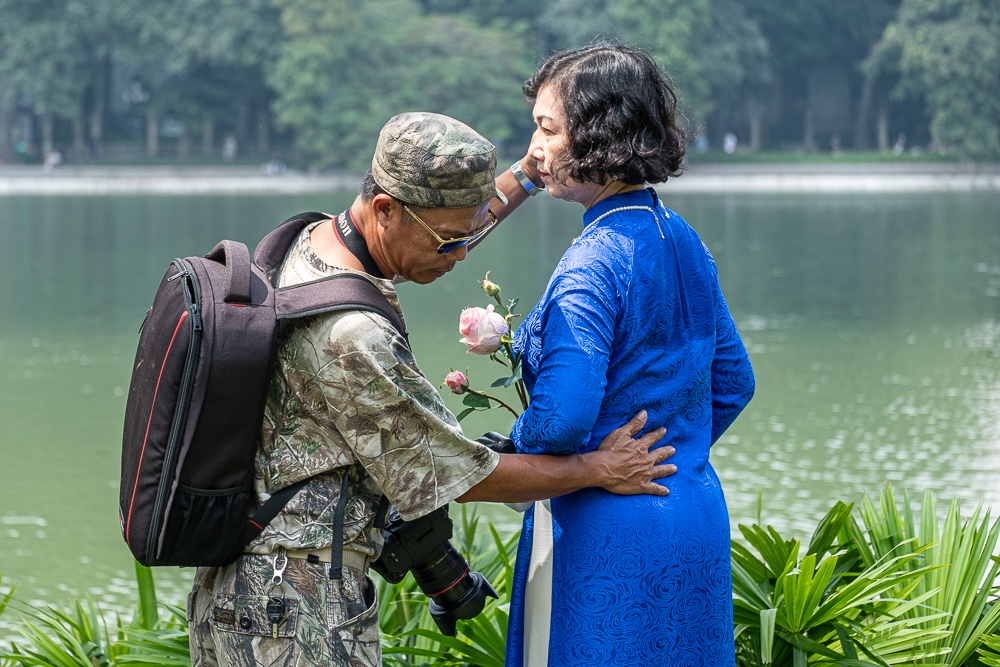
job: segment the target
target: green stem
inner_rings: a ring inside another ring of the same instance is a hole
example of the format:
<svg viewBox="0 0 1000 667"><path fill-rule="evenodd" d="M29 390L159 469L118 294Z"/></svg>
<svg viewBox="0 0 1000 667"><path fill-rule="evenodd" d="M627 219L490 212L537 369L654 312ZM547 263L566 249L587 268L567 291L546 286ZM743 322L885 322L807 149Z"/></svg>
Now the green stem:
<svg viewBox="0 0 1000 667"><path fill-rule="evenodd" d="M467 387L466 386L465 392L495 401L501 406L505 408L515 416L515 418L520 415L506 403L500 399L484 392L480 392Z"/></svg>
<svg viewBox="0 0 1000 667"><path fill-rule="evenodd" d="M523 383L523 380L518 379L515 383L515 388L517 392L522 405L523 410L527 410L529 402L527 398L526 389Z"/></svg>

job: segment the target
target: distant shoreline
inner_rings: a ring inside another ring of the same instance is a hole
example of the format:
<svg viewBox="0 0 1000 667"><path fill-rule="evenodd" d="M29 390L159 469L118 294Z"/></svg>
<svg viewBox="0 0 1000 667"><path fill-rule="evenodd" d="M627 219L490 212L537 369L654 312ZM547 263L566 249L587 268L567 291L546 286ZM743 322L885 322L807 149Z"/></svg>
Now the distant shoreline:
<svg viewBox="0 0 1000 667"><path fill-rule="evenodd" d="M668 194L705 193L874 193L1000 191L1000 164L924 163L904 164L857 163L853 164L695 164L683 176L658 187L661 192ZM61 167L46 173L39 167L0 167L0 196L39 195L180 195L225 194L260 195L316 193L356 190L362 181L360 175L345 172L331 173L290 172L281 176L266 176L258 168L236 167Z"/></svg>

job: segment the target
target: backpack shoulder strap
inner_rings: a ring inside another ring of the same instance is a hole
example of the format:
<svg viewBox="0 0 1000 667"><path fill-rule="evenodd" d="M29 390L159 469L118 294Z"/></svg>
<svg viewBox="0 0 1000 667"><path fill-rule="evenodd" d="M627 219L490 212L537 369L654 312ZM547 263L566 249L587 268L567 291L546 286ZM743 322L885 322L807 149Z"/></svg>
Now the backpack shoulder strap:
<svg viewBox="0 0 1000 667"><path fill-rule="evenodd" d="M275 313L278 320L288 320L328 313L353 310L375 312L389 320L409 346L408 334L401 319L379 288L362 276L354 273L341 273L332 276L275 290Z"/></svg>
<svg viewBox="0 0 1000 667"><path fill-rule="evenodd" d="M298 235L307 225L326 219L333 219L329 214L318 212L307 212L293 216L284 222L263 238L256 248L254 254L254 263L269 276L273 270L279 267L284 260L290 246Z"/></svg>

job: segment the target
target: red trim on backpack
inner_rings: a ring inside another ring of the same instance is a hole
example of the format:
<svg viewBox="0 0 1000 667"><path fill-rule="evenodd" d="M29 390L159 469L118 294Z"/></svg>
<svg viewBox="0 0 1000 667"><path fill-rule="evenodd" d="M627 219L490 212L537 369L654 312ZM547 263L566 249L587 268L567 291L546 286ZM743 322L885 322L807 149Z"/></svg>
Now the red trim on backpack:
<svg viewBox="0 0 1000 667"><path fill-rule="evenodd" d="M139 465L136 474L136 478L130 505L125 531L125 538L130 547L132 546L129 537L129 531L131 516L138 484L144 452L149 432L159 386L164 368L168 357L177 334L183 322L189 313L185 310L180 317L163 360L157 382L154 390L154 394L148 422L143 444L140 455Z"/></svg>

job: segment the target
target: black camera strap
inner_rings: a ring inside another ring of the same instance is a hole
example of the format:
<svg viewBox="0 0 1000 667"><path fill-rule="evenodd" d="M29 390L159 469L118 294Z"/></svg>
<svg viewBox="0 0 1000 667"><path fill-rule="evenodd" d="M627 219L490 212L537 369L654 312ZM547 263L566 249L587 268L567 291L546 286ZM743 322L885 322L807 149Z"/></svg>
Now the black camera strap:
<svg viewBox="0 0 1000 667"><path fill-rule="evenodd" d="M378 506L376 510L373 526L378 529L385 529L385 524L386 516L391 506L391 503L385 495L382 495Z"/></svg>
<svg viewBox="0 0 1000 667"><path fill-rule="evenodd" d="M352 253L362 265L366 273L380 279L387 279L374 260L369 251L365 237L353 219L350 208L333 219L333 226L338 238L348 251Z"/></svg>
<svg viewBox="0 0 1000 667"><path fill-rule="evenodd" d="M342 579L342 573L344 542L344 514L348 497L349 481L349 467L345 467L343 473L340 496L334 513L332 530L333 536L331 547L331 556L329 572L329 578L338 580Z"/></svg>

